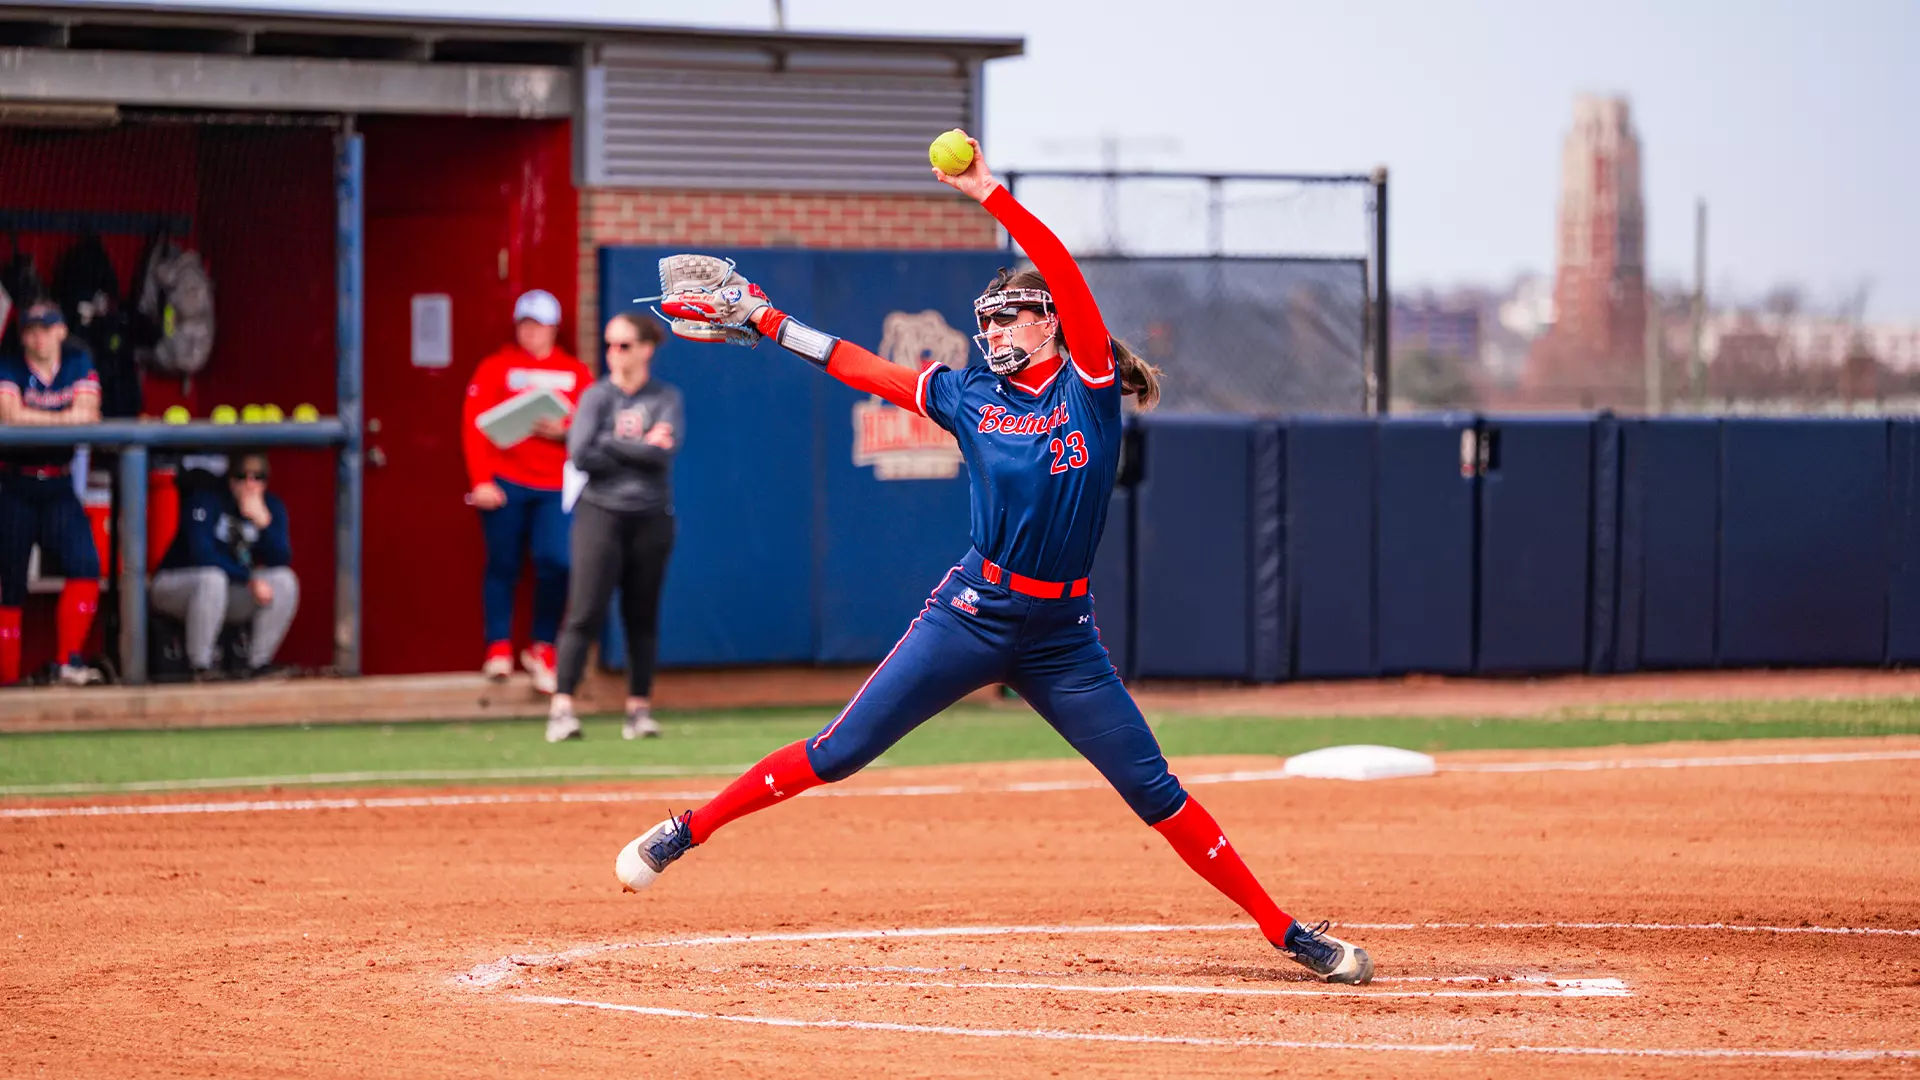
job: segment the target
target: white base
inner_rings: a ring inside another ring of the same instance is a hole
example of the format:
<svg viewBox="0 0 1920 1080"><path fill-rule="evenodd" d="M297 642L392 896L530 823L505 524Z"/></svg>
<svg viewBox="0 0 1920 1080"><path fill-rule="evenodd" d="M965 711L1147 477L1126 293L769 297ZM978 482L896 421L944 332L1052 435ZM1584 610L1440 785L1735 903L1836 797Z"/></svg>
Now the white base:
<svg viewBox="0 0 1920 1080"><path fill-rule="evenodd" d="M1436 763L1430 755L1400 748L1362 744L1330 747L1290 757L1283 768L1283 774L1290 778L1332 779L1360 781L1435 775Z"/></svg>

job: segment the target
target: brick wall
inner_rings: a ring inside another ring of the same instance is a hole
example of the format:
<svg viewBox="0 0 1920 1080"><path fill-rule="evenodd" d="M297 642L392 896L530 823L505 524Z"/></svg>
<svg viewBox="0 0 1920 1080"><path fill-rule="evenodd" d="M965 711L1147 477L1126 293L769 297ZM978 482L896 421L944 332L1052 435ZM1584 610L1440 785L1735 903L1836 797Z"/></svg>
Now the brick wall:
<svg viewBox="0 0 1920 1080"><path fill-rule="evenodd" d="M579 270L579 355L597 365L599 325L597 249L604 246L686 244L690 251L708 247L747 247L945 250L995 248L1002 242L996 224L986 212L964 197L944 194L919 195L727 192L600 188L580 191Z"/></svg>

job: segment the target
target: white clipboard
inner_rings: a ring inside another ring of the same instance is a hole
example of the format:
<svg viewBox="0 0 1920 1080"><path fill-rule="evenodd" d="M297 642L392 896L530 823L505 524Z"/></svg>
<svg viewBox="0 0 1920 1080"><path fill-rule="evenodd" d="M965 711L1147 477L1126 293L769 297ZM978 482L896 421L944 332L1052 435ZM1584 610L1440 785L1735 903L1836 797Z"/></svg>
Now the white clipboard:
<svg viewBox="0 0 1920 1080"><path fill-rule="evenodd" d="M571 513L588 481L588 474L578 468L569 460L563 466L562 506L565 513Z"/></svg>
<svg viewBox="0 0 1920 1080"><path fill-rule="evenodd" d="M507 449L523 441L531 435L536 422L543 419L563 419L572 411L566 400L554 390L543 387L526 391L486 410L475 419L479 429L498 448Z"/></svg>

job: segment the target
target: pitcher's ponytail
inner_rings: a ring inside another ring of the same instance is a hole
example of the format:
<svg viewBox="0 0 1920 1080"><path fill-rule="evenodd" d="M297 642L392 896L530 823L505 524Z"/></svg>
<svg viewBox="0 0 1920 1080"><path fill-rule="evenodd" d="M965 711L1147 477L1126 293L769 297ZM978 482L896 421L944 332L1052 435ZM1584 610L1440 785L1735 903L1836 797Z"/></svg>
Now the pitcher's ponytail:
<svg viewBox="0 0 1920 1080"><path fill-rule="evenodd" d="M1117 338L1110 338L1110 345L1116 370L1123 394L1134 395L1138 400L1138 407L1142 410L1153 409L1160 396L1159 379L1162 373L1160 369L1152 365Z"/></svg>

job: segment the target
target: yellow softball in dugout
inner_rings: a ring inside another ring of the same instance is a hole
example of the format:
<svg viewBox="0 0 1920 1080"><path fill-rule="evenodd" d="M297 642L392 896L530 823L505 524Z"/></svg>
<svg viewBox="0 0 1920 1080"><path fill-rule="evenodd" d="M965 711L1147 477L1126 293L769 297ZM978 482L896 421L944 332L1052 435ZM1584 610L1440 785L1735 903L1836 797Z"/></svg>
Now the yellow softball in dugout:
<svg viewBox="0 0 1920 1080"><path fill-rule="evenodd" d="M964 131L954 129L943 133L932 142L929 149L929 160L933 166L948 175L958 175L966 170L975 156Z"/></svg>

